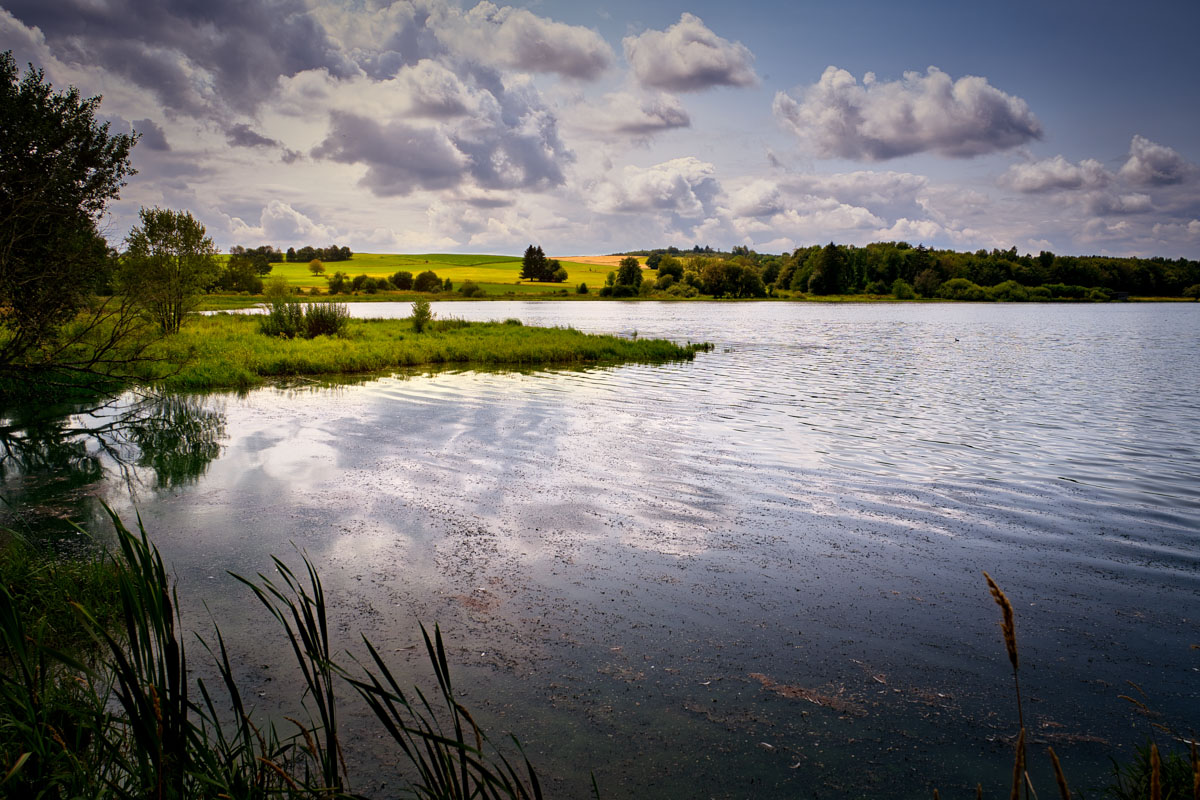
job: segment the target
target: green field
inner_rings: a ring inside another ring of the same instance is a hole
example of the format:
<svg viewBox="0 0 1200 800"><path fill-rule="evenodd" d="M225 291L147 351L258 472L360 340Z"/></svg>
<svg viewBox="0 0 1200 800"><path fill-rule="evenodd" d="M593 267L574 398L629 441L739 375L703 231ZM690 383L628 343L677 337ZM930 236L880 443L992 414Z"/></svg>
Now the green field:
<svg viewBox="0 0 1200 800"><path fill-rule="evenodd" d="M601 266L562 261L562 266L568 271L568 280L562 284L520 281L522 258L510 256L467 254L380 254L358 253L349 261L325 262L327 276L341 270L351 277L362 274L374 277L388 277L399 271L409 271L415 275L430 269L443 279L449 278L456 288L469 280L479 284L488 295L553 293L563 288L573 291L582 282L594 290L602 286L609 269ZM284 276L292 286L306 288L327 286L323 276L313 276L306 263L283 263L274 263L271 276Z"/></svg>

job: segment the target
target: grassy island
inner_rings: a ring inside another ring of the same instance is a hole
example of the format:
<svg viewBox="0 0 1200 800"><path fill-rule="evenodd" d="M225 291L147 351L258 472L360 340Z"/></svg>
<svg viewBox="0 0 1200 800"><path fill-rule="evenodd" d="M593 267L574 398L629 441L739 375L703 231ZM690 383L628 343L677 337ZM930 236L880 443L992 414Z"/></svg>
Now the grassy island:
<svg viewBox="0 0 1200 800"><path fill-rule="evenodd" d="M166 375L155 382L162 388L172 390L198 390L253 387L273 378L360 373L403 367L451 364L524 367L550 365L688 360L707 345L678 345L664 339L627 339L610 335L586 334L571 328L546 328L525 326L515 319L504 322L470 322L454 319L434 320L419 334L410 319L380 320L348 320L342 335L289 339L261 334L259 316L218 314L192 320L176 335L162 339L156 346Z"/></svg>

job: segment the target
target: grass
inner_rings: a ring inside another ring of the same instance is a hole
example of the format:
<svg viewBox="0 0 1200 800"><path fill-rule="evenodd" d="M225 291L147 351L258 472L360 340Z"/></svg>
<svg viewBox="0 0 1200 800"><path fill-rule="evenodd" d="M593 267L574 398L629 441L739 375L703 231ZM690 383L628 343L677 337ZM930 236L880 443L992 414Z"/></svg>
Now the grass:
<svg viewBox="0 0 1200 800"><path fill-rule="evenodd" d="M469 280L479 284L488 295L553 293L565 287L572 291L582 281L594 289L600 287L611 268L603 266L561 261L569 276L564 284L520 282L522 258L509 256L466 254L377 254L361 253L353 256L349 261L325 262L326 275L340 270L351 276L365 274L371 277L389 277L399 271L409 271L415 275L426 270L433 270L442 280L449 278L456 287ZM308 289L312 287L326 288L325 276L315 276L309 271L307 263L274 263L271 276L283 276L292 287Z"/></svg>
<svg viewBox="0 0 1200 800"><path fill-rule="evenodd" d="M246 389L274 378L372 372L393 368L451 364L520 367L590 363L649 362L692 358L699 345L680 346L662 339L625 339L614 336L587 334L568 328L543 328L501 323L467 323L460 320L435 320L425 332L417 335L410 320L350 320L343 338L320 336L312 340L272 338L259 333L259 319L248 315L219 314L191 319L180 333L158 342L156 352L168 366L156 382L167 390L204 390L222 388Z"/></svg>

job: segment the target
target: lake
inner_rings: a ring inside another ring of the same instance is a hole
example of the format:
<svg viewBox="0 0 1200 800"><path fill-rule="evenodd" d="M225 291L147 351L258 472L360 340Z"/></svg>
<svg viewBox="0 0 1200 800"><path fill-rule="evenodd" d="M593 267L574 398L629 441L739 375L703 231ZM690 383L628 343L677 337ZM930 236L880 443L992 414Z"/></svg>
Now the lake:
<svg viewBox="0 0 1200 800"><path fill-rule="evenodd" d="M1125 760L1161 724L1194 736L1200 713L1200 340L1200 305L1123 305L448 302L434 304L435 314L714 343L690 363L513 372L446 370L181 398L167 409L172 426L141 425L136 434L53 437L131 412L132 397L116 409L72 416L25 413L8 421L38 434L54 455L4 472L5 496L58 514L96 518L96 498L104 498L131 521L135 507L175 573L191 626L218 619L265 714L295 713L276 696L294 681L281 638L229 572L269 572L271 553L293 564L306 551L321 571L342 646L362 653L358 632L366 632L409 681L429 682L417 623L441 624L464 701L493 733L515 732L554 796L588 797L592 771L604 797L763 797L968 795L980 780L992 795L1008 791L1016 713L1010 669L983 569L995 578L1015 604L1032 773L1041 793L1054 792L1044 748L1054 746L1075 789L1105 782L1111 755ZM352 788L385 797L396 784L372 729L351 756L365 774ZM354 316L408 316L409 304L351 304ZM38 528L47 523L11 509L6 519ZM1134 696L1159 715L1152 720L1120 695ZM362 725L362 710L351 707L347 726Z"/></svg>

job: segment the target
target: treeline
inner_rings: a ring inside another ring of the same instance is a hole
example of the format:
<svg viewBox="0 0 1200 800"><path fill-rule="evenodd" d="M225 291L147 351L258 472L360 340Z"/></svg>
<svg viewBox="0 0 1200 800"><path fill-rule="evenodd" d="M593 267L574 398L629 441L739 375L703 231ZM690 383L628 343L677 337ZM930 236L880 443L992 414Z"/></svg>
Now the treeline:
<svg viewBox="0 0 1200 800"><path fill-rule="evenodd" d="M349 247L345 246L332 245L326 248L315 248L311 246L305 246L299 249L289 248L284 257L287 262L298 263L308 263L315 259L325 262L329 262L350 260L353 254Z"/></svg>
<svg viewBox="0 0 1200 800"><path fill-rule="evenodd" d="M754 272L763 285L763 294L779 291L819 295L888 294L970 300L1109 300L1131 295L1173 297L1200 295L1200 262L1184 259L1089 256L1060 256L1044 250L1037 255L1019 254L1016 249L967 252L933 249L901 242L880 242L862 246L832 244L802 248L779 256L760 254L740 246L727 253L691 255L673 248L645 251L647 268L658 269L661 279L664 262L672 274L678 262L682 274L676 279L696 286L704 295L759 296L753 280L733 267ZM712 266L714 260L728 265L719 269ZM714 284L703 278L706 268Z"/></svg>

